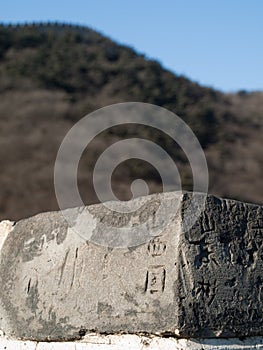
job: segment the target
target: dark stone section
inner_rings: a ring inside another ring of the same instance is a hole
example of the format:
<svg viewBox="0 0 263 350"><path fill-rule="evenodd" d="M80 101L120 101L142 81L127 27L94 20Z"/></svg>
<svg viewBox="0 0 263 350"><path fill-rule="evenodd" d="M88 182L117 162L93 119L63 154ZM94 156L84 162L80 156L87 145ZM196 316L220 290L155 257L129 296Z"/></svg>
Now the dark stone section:
<svg viewBox="0 0 263 350"><path fill-rule="evenodd" d="M180 314L177 326L181 336L202 337L231 337L263 335L263 208L259 206L208 196L205 210L200 218L191 230L181 237L180 256L178 262L179 269L176 284ZM182 217L187 208L191 195L186 193L183 200Z"/></svg>

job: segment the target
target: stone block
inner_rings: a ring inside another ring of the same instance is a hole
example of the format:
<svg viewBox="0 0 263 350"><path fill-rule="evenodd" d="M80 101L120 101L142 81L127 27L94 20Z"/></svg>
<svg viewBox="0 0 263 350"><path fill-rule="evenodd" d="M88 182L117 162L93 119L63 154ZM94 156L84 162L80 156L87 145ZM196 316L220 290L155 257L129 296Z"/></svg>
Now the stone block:
<svg viewBox="0 0 263 350"><path fill-rule="evenodd" d="M184 228L189 218L190 193L180 194L175 192L147 196L145 205L132 214L117 214L105 209L103 203L85 208L69 209L72 219L71 223L67 222L61 212L44 213L19 221L1 241L0 264L0 328L7 336L22 339L64 341L80 339L87 333L117 334L121 333L170 335L185 338L243 337L263 335L263 210L261 206L207 196L204 210L192 228L185 232ZM148 229L155 234L148 241L137 246L122 248L107 247L104 239L111 230L124 226L132 228L150 217ZM154 216L160 201L167 201L167 225L156 235ZM92 216L86 228L88 239L76 233L76 228L84 209ZM203 198L204 194L199 194L192 208L193 216ZM179 210L174 210L179 201Z"/></svg>

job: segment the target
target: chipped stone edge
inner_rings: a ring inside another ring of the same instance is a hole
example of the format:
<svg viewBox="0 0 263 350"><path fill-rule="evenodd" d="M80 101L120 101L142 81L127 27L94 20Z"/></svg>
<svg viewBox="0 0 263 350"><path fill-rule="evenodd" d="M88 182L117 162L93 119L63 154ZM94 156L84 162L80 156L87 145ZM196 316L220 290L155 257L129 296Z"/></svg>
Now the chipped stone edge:
<svg viewBox="0 0 263 350"><path fill-rule="evenodd" d="M121 350L125 349L134 350L182 350L186 349L195 350L239 350L243 349L248 350L252 349L263 350L263 337L254 337L242 339L235 338L223 339L225 338L203 339L187 339L165 338L154 336L133 335L129 334L125 335L121 334L111 335L103 335L94 333L86 335L81 341L63 342L46 342L26 341L9 339L0 334L0 349L13 350L100 350L104 349L111 350Z"/></svg>

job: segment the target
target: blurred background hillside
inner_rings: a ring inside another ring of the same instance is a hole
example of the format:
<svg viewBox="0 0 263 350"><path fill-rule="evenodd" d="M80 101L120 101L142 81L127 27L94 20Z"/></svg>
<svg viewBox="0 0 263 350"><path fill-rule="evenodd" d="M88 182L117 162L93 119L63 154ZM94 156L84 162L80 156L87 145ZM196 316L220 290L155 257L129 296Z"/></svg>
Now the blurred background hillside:
<svg viewBox="0 0 263 350"><path fill-rule="evenodd" d="M183 75L174 73L158 62L128 46L121 45L87 26L51 22L25 24L1 24L0 30L0 219L19 219L39 212L58 208L54 192L53 169L58 148L68 130L85 115L101 107L120 102L137 101L152 103L164 107L180 116L194 131L203 147L208 161L210 181L209 192L224 197L263 204L263 190L262 186L263 170L262 134L263 122L263 91L248 91L241 86L238 92L226 92L210 87L205 87L187 78ZM103 133L92 142L83 155L78 172L80 191L86 204L94 203L98 201L92 185L92 170L100 154L111 144L119 140L136 136L148 139L158 144L166 150L174 160L180 172L183 189L192 190L192 174L187 158L175 143L168 137L153 129L137 127L132 129L113 128ZM130 185L135 178L146 179L152 193L162 191L162 185L160 177L154 168L146 162L134 159L118 165L112 180L113 190L119 199L125 200L131 198Z"/></svg>

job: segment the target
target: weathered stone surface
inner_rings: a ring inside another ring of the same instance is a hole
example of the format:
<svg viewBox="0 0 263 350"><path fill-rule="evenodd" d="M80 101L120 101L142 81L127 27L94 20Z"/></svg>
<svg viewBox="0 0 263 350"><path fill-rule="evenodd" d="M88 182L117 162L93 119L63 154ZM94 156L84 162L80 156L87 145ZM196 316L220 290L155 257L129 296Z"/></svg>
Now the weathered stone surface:
<svg viewBox="0 0 263 350"><path fill-rule="evenodd" d="M263 335L263 207L208 196L205 211L192 229L180 238L180 256L178 260L178 266L176 288L180 313L177 326L181 335L200 337L225 336L229 337L238 336ZM182 216L189 200L185 198L182 210Z"/></svg>
<svg viewBox="0 0 263 350"><path fill-rule="evenodd" d="M167 199L169 213L173 213L176 203L181 200L180 210L169 222L162 234L148 242L132 248L110 248L87 241L75 233L74 227L80 218L83 209L72 209L72 227L69 226L60 212L46 213L18 222L4 241L1 251L0 276L0 327L8 336L36 340L65 340L81 338L87 332L95 331L103 333L123 332L128 333L146 333L173 334L183 337L231 337L263 335L263 276L263 207L208 196L205 210L193 228L183 234L182 220L189 220L185 216L191 194L181 195L177 193L149 196L147 205L133 215L129 214L114 215L108 214L100 204L88 208L92 218L87 230L98 237L108 233L100 229L102 222L110 222L108 230L124 225L132 227L145 219L155 215L155 205L161 199ZM155 223L153 219L149 228L150 232Z"/></svg>

